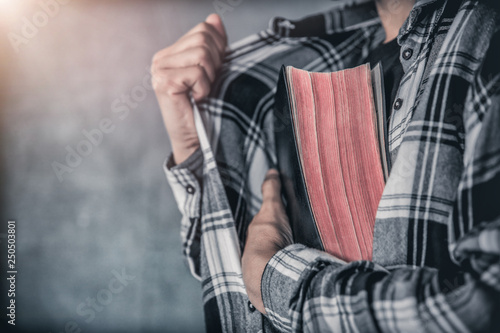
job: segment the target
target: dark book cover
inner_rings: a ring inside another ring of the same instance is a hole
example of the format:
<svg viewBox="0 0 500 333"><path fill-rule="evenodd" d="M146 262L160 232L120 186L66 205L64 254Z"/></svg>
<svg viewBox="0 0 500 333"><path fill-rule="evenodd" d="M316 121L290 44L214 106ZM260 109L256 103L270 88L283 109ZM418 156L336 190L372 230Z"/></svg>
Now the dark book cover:
<svg viewBox="0 0 500 333"><path fill-rule="evenodd" d="M278 169L280 174L287 213L290 220L291 225L295 242L311 247L324 250L313 215L306 187L298 152L298 148L296 144L289 100L289 91L285 74L286 66L281 66L275 99L274 122L274 127L276 150L278 165Z"/></svg>

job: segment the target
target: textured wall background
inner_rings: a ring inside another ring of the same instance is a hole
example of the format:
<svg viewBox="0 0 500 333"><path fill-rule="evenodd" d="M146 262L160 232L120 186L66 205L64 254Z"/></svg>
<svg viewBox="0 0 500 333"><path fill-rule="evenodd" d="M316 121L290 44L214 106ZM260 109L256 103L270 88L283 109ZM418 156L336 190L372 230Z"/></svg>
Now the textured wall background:
<svg viewBox="0 0 500 333"><path fill-rule="evenodd" d="M1 238L2 309L5 303L6 224L8 219L17 220L17 245L16 326L20 331L39 332L71 332L74 324L84 332L197 332L203 330L200 286L190 275L182 259L179 232L180 216L162 171L162 162L169 153L169 146L153 91L141 95L143 80L149 82L148 68L152 54L171 43L214 10L213 1L111 1L73 1L55 8L43 25L43 5L51 0L30 1L0 0L1 23L0 86L0 116ZM231 42L267 27L270 16L279 15L295 18L332 6L329 0L303 1L268 1L244 0L223 15ZM73 157L71 171L63 174L60 182L52 166L53 161L64 164L68 151L79 147L90 152L80 160ZM85 134L103 126L113 132L95 136L96 144L84 147ZM10 32L26 37L16 51L8 39ZM41 27L21 32L27 20L32 23L36 16ZM136 96L129 106L116 113L113 108L126 106L122 98L132 94ZM0 318L5 323L4 309Z"/></svg>

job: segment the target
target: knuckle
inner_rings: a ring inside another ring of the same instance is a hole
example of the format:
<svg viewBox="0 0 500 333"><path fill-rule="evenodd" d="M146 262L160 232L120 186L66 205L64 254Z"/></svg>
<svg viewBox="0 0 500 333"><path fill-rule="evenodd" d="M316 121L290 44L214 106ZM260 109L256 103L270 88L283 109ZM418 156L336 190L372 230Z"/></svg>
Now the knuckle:
<svg viewBox="0 0 500 333"><path fill-rule="evenodd" d="M176 44L174 44L167 47L156 52L153 56L151 60L152 63L155 64L157 63L163 58L167 55L170 54L172 46Z"/></svg>
<svg viewBox="0 0 500 333"><path fill-rule="evenodd" d="M204 77L205 71L203 67L201 66L195 66L194 68L194 72L197 78L200 79Z"/></svg>
<svg viewBox="0 0 500 333"><path fill-rule="evenodd" d="M163 90L165 80L164 79L161 75L153 75L151 79L153 87L155 91L159 92Z"/></svg>
<svg viewBox="0 0 500 333"><path fill-rule="evenodd" d="M208 31L209 27L209 24L206 22L204 21L199 24L200 30L201 31Z"/></svg>
<svg viewBox="0 0 500 333"><path fill-rule="evenodd" d="M171 77L167 75L163 75L161 74L159 75L155 75L152 77L154 90L157 92L167 93L172 90L171 89L173 84Z"/></svg>
<svg viewBox="0 0 500 333"><path fill-rule="evenodd" d="M158 51L153 55L152 60L152 62L159 60L159 59L163 53L165 49L163 49Z"/></svg>
<svg viewBox="0 0 500 333"><path fill-rule="evenodd" d="M157 65L158 58L156 54L152 57L151 62L151 68L152 68L156 65Z"/></svg>
<svg viewBox="0 0 500 333"><path fill-rule="evenodd" d="M204 31L201 31L196 34L196 40L197 44L204 45L205 45L209 42L209 38L210 38L208 33Z"/></svg>
<svg viewBox="0 0 500 333"><path fill-rule="evenodd" d="M202 93L203 97L205 97L209 95L210 91L210 87L206 84L202 87Z"/></svg>
<svg viewBox="0 0 500 333"><path fill-rule="evenodd" d="M162 81L160 77L156 76L152 76L151 81L151 83L153 87L154 91L158 93L162 91Z"/></svg>
<svg viewBox="0 0 500 333"><path fill-rule="evenodd" d="M201 46L196 49L196 59L201 63L208 63L210 59L210 55L209 51L206 47L202 46Z"/></svg>
<svg viewBox="0 0 500 333"><path fill-rule="evenodd" d="M160 52L158 52L152 57L151 62L152 66L157 66L159 61L161 57L161 56Z"/></svg>
<svg viewBox="0 0 500 333"><path fill-rule="evenodd" d="M210 87L202 82L201 81L198 91L197 98L200 99L206 97L210 92Z"/></svg>

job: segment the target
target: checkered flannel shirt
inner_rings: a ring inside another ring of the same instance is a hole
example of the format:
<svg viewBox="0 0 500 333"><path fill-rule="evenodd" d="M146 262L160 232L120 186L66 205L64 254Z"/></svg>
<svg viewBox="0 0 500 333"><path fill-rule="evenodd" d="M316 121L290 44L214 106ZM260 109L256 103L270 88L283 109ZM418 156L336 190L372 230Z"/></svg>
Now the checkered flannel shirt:
<svg viewBox="0 0 500 333"><path fill-rule="evenodd" d="M337 71L362 64L371 50L386 38L372 2L343 6L295 21L274 17L268 29L232 45L210 95L197 105L201 116L197 123L206 143L181 165L174 165L171 156L164 168L183 217L181 222L184 253L193 275L201 281L207 330L211 332L273 331L314 332L499 332L500 308L500 56L499 12L496 1L418 0L396 38L401 48L400 59L404 72L396 99L400 99L389 120L388 139L392 169L378 208L374 234L373 261L341 263L326 253L295 243L276 253L266 267L261 282L262 295L267 314L263 316L249 303L243 282L240 262L247 226L262 204L260 187L268 168L276 164L273 137L273 101L279 69L282 64L319 72Z"/></svg>

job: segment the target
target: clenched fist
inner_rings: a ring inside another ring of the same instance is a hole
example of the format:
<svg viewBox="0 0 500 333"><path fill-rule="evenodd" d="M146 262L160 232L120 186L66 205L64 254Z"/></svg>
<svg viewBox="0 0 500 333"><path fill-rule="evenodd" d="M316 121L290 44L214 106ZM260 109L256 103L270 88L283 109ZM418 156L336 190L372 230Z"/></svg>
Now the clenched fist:
<svg viewBox="0 0 500 333"><path fill-rule="evenodd" d="M152 82L162 114L165 125L171 141L175 164L179 164L189 157L199 146L198 138L194 122L193 112L189 97L190 92L195 100L200 100L209 94L211 85L222 62L227 42L227 36L222 22L218 14L210 14L206 20L193 28L172 45L157 52L153 58L151 68Z"/></svg>

